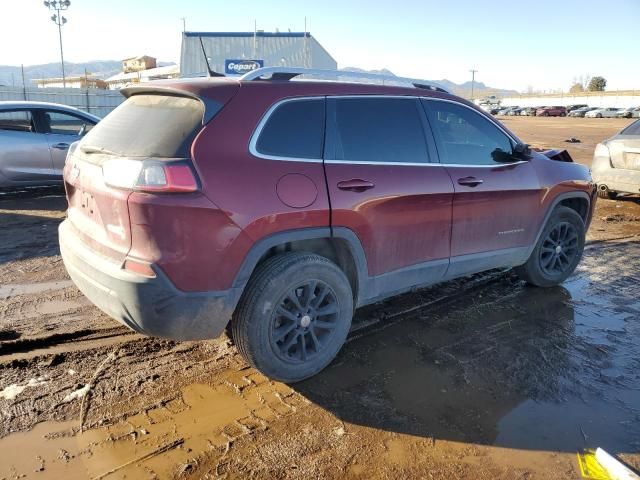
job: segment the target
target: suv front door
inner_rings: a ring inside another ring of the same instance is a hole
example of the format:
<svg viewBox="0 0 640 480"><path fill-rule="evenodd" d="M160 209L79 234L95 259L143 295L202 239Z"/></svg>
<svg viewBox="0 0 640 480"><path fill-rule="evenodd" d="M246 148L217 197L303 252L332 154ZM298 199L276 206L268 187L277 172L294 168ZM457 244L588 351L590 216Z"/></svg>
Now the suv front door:
<svg viewBox="0 0 640 480"><path fill-rule="evenodd" d="M94 124L82 118L69 113L56 110L38 110L36 114L38 127L38 131L45 134L50 151L52 161L53 171L55 175L61 176L64 166L68 149L71 143L75 142L81 139L81 133L86 133Z"/></svg>
<svg viewBox="0 0 640 480"><path fill-rule="evenodd" d="M327 138L325 152L325 168L331 206L331 223L333 228L346 227L354 232L362 244L367 261L368 273L373 280L370 296L374 297L384 292L401 291L412 285L431 283L442 279L449 263L453 186L447 171L435 162L436 154L432 137L426 126L426 117L418 99L412 97L351 96L347 97L328 97L327 102Z"/></svg>
<svg viewBox="0 0 640 480"><path fill-rule="evenodd" d="M434 99L423 99L436 142L440 159L450 174L455 190L452 219L451 264L447 276L457 276L508 265L523 256L525 262L527 249L535 241L542 191L533 165L528 161L510 158L515 141L493 122L472 108L456 102Z"/></svg>

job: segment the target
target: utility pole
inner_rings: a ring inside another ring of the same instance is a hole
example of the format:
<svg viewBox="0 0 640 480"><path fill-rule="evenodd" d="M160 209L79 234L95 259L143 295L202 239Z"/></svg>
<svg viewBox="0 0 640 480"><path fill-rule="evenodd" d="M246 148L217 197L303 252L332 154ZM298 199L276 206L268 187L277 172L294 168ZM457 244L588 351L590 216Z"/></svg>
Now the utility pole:
<svg viewBox="0 0 640 480"><path fill-rule="evenodd" d="M479 72L478 71L474 69L469 70L472 74L471 93L471 99L472 103L474 99L474 91L475 77L475 73Z"/></svg>
<svg viewBox="0 0 640 480"><path fill-rule="evenodd" d="M257 19L254 19L254 26L253 45L253 54L252 59L256 59L257 57Z"/></svg>
<svg viewBox="0 0 640 480"><path fill-rule="evenodd" d="M181 18L183 25L183 33L186 32L186 17L181 17Z"/></svg>
<svg viewBox="0 0 640 480"><path fill-rule="evenodd" d="M51 20L58 26L62 72L63 88L66 88L66 79L64 66L64 62L62 38L61 28L68 21L65 17L61 15L61 11L67 10L71 4L70 0L44 0L44 5L52 12L56 12L51 16Z"/></svg>

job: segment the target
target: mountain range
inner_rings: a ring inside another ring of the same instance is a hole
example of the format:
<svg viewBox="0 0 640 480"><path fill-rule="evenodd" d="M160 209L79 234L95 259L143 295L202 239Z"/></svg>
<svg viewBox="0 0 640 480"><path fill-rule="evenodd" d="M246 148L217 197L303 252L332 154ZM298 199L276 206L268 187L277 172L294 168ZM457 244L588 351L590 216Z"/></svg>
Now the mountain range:
<svg viewBox="0 0 640 480"><path fill-rule="evenodd" d="M100 78L107 78L121 72L123 62L114 60L98 60L89 62L77 63L65 62L65 72L68 77L85 75L85 71ZM25 82L27 86L33 86L32 80L44 78L61 77L60 63L48 63L48 64L25 66L24 70ZM0 85L22 86L22 74L20 66L12 66L0 65ZM446 79L439 80L427 80L443 87L455 94L464 97L470 97L471 91L471 81L458 84ZM504 96L516 94L515 90L490 87L481 82L474 82L474 94L476 98L486 95L495 95ZM354 67L347 67L340 70L346 71L374 73L395 76L392 72L386 69L376 70L365 70ZM172 62L158 62L158 66L170 65Z"/></svg>
<svg viewBox="0 0 640 480"><path fill-rule="evenodd" d="M95 75L99 78L107 78L116 74L122 71L122 61L110 60L99 60L87 62L77 63L65 62L65 74L67 77L82 76L86 73ZM25 85L30 86L34 86L32 80L61 77L61 73L60 62L37 65L24 66ZM0 85L17 86L22 86L22 75L20 66L12 66L0 65ZM172 64L172 62L158 62L158 66L163 66Z"/></svg>
<svg viewBox="0 0 640 480"><path fill-rule="evenodd" d="M467 98L471 97L472 82L469 81L459 84L446 79L438 80L424 80L426 81L441 86L452 93L459 96ZM481 82L475 81L473 87L474 98L477 98L488 95L507 96L517 94L517 90L490 87ZM345 67L340 70L347 71L373 73L391 76L397 76L388 69L372 70L365 70L354 67Z"/></svg>

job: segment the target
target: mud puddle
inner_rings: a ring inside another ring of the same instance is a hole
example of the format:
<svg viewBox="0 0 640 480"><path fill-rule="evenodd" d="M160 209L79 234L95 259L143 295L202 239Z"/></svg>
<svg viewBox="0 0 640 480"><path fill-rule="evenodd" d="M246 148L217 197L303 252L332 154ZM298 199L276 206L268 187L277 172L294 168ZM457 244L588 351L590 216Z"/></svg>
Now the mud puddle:
<svg viewBox="0 0 640 480"><path fill-rule="evenodd" d="M397 478L401 471L419 477L431 472L437 478L576 478L575 451L585 447L600 447L638 463L640 459L640 304L636 292L640 272L634 260L640 256L639 242L622 242L590 246L577 273L561 287L540 289L526 287L511 274L483 277L463 291L456 284L419 292L357 312L356 325L363 325L330 367L311 380L290 386L272 382L237 360L237 355L216 343L216 357L208 360L204 351L201 362L157 352L137 357L139 339L110 365L98 364L96 373L86 372L57 396L60 405L68 396L71 422L43 422L28 432L11 434L0 440L0 477L96 478L253 477L257 478L323 476L332 479L384 471L385 478ZM191 383L171 389L190 369L198 372ZM194 353L178 344L173 355ZM59 380L48 376L49 390ZM4 417L7 403L0 403Z"/></svg>
<svg viewBox="0 0 640 480"><path fill-rule="evenodd" d="M97 426L83 431L79 421L42 423L29 432L12 435L0 440L0 452L14 452L0 464L0 477L11 478L25 474L27 478L44 471L49 478L122 478L125 473L128 478L146 478L151 475L157 478L169 478L191 469L194 457L211 451L223 456L240 437L265 430L269 422L294 412L301 399L287 385L275 384L256 372L248 370L220 376L214 384L195 384L187 386L172 399L143 409L140 413L126 417L124 421L103 420L104 426Z"/></svg>

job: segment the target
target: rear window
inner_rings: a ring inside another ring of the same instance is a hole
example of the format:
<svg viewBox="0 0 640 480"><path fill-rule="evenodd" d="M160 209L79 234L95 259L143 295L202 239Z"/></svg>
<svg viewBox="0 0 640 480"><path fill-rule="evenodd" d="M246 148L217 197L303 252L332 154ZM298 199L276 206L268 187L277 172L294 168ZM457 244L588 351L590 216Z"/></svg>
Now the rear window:
<svg viewBox="0 0 640 480"><path fill-rule="evenodd" d="M186 158L190 155L190 146L201 126L205 107L199 100L185 97L149 94L131 96L95 126L82 140L81 147L102 149L119 155L133 157Z"/></svg>
<svg viewBox="0 0 640 480"><path fill-rule="evenodd" d="M633 123L620 132L620 134L625 135L640 135L640 120L638 120Z"/></svg>
<svg viewBox="0 0 640 480"><path fill-rule="evenodd" d="M324 99L306 99L300 100L288 101L277 107L269 117L261 132L256 145L256 150L261 154L279 157L311 159L321 159L323 155L324 127L324 118L325 112Z"/></svg>
<svg viewBox="0 0 640 480"><path fill-rule="evenodd" d="M25 132L33 132L33 123L31 113L31 111L17 110L15 111L0 111L0 130L5 130Z"/></svg>

